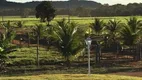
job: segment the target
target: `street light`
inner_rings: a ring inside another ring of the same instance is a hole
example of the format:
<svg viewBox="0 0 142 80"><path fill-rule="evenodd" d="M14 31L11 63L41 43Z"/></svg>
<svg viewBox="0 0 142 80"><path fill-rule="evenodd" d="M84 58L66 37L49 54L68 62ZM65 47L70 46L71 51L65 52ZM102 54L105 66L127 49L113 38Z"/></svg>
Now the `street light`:
<svg viewBox="0 0 142 80"><path fill-rule="evenodd" d="M90 68L90 49L91 43L92 41L90 37L89 37L85 40L86 46L87 44L88 54L88 75L92 74L91 73Z"/></svg>

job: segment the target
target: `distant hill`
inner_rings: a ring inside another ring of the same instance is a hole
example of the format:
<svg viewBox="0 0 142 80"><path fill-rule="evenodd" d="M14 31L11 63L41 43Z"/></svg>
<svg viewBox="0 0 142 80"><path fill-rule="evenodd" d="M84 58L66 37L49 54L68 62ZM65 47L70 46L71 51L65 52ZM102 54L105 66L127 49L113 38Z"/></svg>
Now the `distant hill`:
<svg viewBox="0 0 142 80"><path fill-rule="evenodd" d="M101 6L101 3L99 3L92 1L83 1L85 0L80 1L76 0L77 1L74 0L70 0L72 1L53 1L52 3L55 8L68 8L69 5L71 7L69 8L74 8L82 6L88 8L95 8ZM34 7L40 3L41 2L37 1L30 2L24 3L20 3L8 2L5 0L0 0L0 8L15 8L13 7L22 8L36 8Z"/></svg>

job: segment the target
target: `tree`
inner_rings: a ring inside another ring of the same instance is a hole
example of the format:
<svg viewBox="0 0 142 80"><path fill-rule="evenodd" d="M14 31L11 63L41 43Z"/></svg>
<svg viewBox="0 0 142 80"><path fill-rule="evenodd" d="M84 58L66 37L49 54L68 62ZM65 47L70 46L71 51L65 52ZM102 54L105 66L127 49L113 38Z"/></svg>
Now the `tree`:
<svg viewBox="0 0 142 80"><path fill-rule="evenodd" d="M38 5L36 7L36 18L40 18L42 22L43 22L47 21L49 26L49 22L54 19L55 15L55 10L51 3L47 1L44 1L42 2Z"/></svg>
<svg viewBox="0 0 142 80"><path fill-rule="evenodd" d="M141 21L139 20L135 17L131 17L130 19L127 19L127 22L126 27L125 25L121 32L121 35L123 40L123 44L126 45L130 45L128 46L133 45L139 42L140 40L141 26Z"/></svg>
<svg viewBox="0 0 142 80"><path fill-rule="evenodd" d="M109 21L106 26L107 33L105 39L103 40L107 40L103 42L105 42L105 46L106 50L116 52L117 51L118 43L119 45L119 40L118 40L120 36L120 32L119 32L121 29L120 25L120 21L113 20L109 20ZM106 44L106 42L107 42L107 43Z"/></svg>
<svg viewBox="0 0 142 80"><path fill-rule="evenodd" d="M83 17L91 16L90 15L91 10L87 8L83 7L77 7L74 12L75 12L76 16Z"/></svg>
<svg viewBox="0 0 142 80"><path fill-rule="evenodd" d="M96 35L101 35L102 29L103 31L104 24L102 20L96 18L93 24L92 22L90 25L90 27L95 31Z"/></svg>
<svg viewBox="0 0 142 80"><path fill-rule="evenodd" d="M44 36L45 30L46 30L42 24L36 24L36 25L33 29L33 36L36 38L37 42L37 61L36 59L37 63L38 68L39 66L39 43L40 39Z"/></svg>
<svg viewBox="0 0 142 80"><path fill-rule="evenodd" d="M142 28L142 24L140 20L139 20L135 17L131 17L131 18L127 20L127 22L126 27L125 25L121 32L122 40L123 40L123 44L129 47L130 48L132 47L130 46L135 46L137 44L141 41L141 36L142 30L141 26ZM134 52L133 51L134 55L135 53L134 60L139 60L140 58L140 53ZM131 49L138 50L134 48L133 48Z"/></svg>
<svg viewBox="0 0 142 80"><path fill-rule="evenodd" d="M73 56L77 54L77 53L83 49L82 43L82 39L78 36L80 33L78 33L79 30L76 24L71 22L72 23L67 23L64 19L62 20L57 22L57 26L54 27L54 40L55 38L58 42L58 48L63 57L65 58L67 66L70 67L70 62L71 56Z"/></svg>
<svg viewBox="0 0 142 80"><path fill-rule="evenodd" d="M106 29L108 32L109 37L112 42L115 42L117 37L119 36L119 32L121 28L120 25L120 21L113 20L109 20L108 24L106 25Z"/></svg>
<svg viewBox="0 0 142 80"><path fill-rule="evenodd" d="M3 26L5 30L5 32L0 32L0 71L3 71L5 67L5 60L8 58L7 55L8 54L14 51L17 51L15 50L16 46L12 46L10 45L12 40L15 38L15 33L12 26L11 27L10 22L6 22L8 23L4 23Z"/></svg>

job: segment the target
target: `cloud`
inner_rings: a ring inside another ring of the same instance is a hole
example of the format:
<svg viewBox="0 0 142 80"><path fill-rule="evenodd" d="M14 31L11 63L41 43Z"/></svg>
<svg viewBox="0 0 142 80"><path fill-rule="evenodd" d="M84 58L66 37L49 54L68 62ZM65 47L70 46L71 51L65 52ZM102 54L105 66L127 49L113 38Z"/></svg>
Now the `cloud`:
<svg viewBox="0 0 142 80"><path fill-rule="evenodd" d="M142 0L92 0L90 1L94 1L104 4L106 3L111 5L114 4L119 4L117 3L125 4L137 2L138 3L142 3ZM9 1L19 2L23 2L36 1L42 1L44 0L6 0ZM50 0L51 1L68 1L66 0ZM49 0L45 0L45 1L49 1Z"/></svg>

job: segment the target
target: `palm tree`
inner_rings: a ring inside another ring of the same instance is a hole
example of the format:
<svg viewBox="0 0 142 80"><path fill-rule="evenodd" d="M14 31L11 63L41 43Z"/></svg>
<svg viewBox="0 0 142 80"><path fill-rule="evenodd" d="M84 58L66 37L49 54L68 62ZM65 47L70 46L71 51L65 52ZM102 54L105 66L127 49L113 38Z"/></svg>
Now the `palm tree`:
<svg viewBox="0 0 142 80"><path fill-rule="evenodd" d="M96 35L100 35L102 31L104 28L103 29L104 25L103 21L97 18L96 18L93 24L92 22L90 25L90 27L95 31Z"/></svg>
<svg viewBox="0 0 142 80"><path fill-rule="evenodd" d="M139 20L135 17L131 17L130 19L126 19L127 21L127 26L129 26L130 27L132 32L137 32L137 30L141 28L142 24L141 22L142 22L141 20Z"/></svg>
<svg viewBox="0 0 142 80"><path fill-rule="evenodd" d="M126 26L125 26L123 30L121 32L122 40L124 41L123 44L126 45L130 46L136 44L138 40L139 41L138 39L139 37L139 31L135 32L132 31L130 27Z"/></svg>
<svg viewBox="0 0 142 80"><path fill-rule="evenodd" d="M142 27L141 29L142 25L140 24L142 24L140 20L139 20L135 17L131 17L128 21L127 19L127 23L123 30L121 31L122 41L123 39L123 44L129 47L130 47L140 42L141 38ZM134 57L134 60L139 60L140 59L140 55L138 54L137 53Z"/></svg>
<svg viewBox="0 0 142 80"><path fill-rule="evenodd" d="M133 45L140 41L140 33L142 32L141 27L141 21L139 20L135 17L132 17L128 20L127 21L126 27L125 25L121 32L121 35L123 40L123 44L126 45L130 45L128 46Z"/></svg>
<svg viewBox="0 0 142 80"><path fill-rule="evenodd" d="M37 61L36 59L37 63L38 68L39 66L39 42L41 38L45 35L45 30L47 30L43 28L45 27L41 24L36 24L36 25L33 29L33 36L36 37L37 43Z"/></svg>
<svg viewBox="0 0 142 80"><path fill-rule="evenodd" d="M77 34L79 33L76 31L80 31L79 30L76 24L72 22L71 23L67 23L64 18L63 20L59 21L57 21L57 25L54 27L54 34L56 41L57 39L59 46L58 44L58 48L63 57L65 58L67 66L70 67L70 62L71 56L73 56L77 54L78 52L82 50L83 46L82 47L82 42L80 36L77 36L82 33Z"/></svg>
<svg viewBox="0 0 142 80"><path fill-rule="evenodd" d="M119 36L119 32L121 28L120 25L120 21L113 20L109 20L108 24L106 25L106 29L108 32L108 36L111 41L115 42L116 38Z"/></svg>
<svg viewBox="0 0 142 80"><path fill-rule="evenodd" d="M6 22L8 23L4 23L3 26L5 30L5 32L0 32L0 71L2 71L1 68L2 70L5 66L5 60L8 58L7 55L8 54L14 51L15 51L16 46L12 46L10 45L12 40L15 38L15 33L12 26L11 27L10 22Z"/></svg>
<svg viewBox="0 0 142 80"><path fill-rule="evenodd" d="M117 45L120 43L118 39L120 36L120 32L119 32L121 29L120 24L121 26L120 21L113 20L109 20L109 21L106 25L105 29L107 32L105 35L104 43L105 47L104 45L105 50L110 51L116 52L117 50Z"/></svg>

